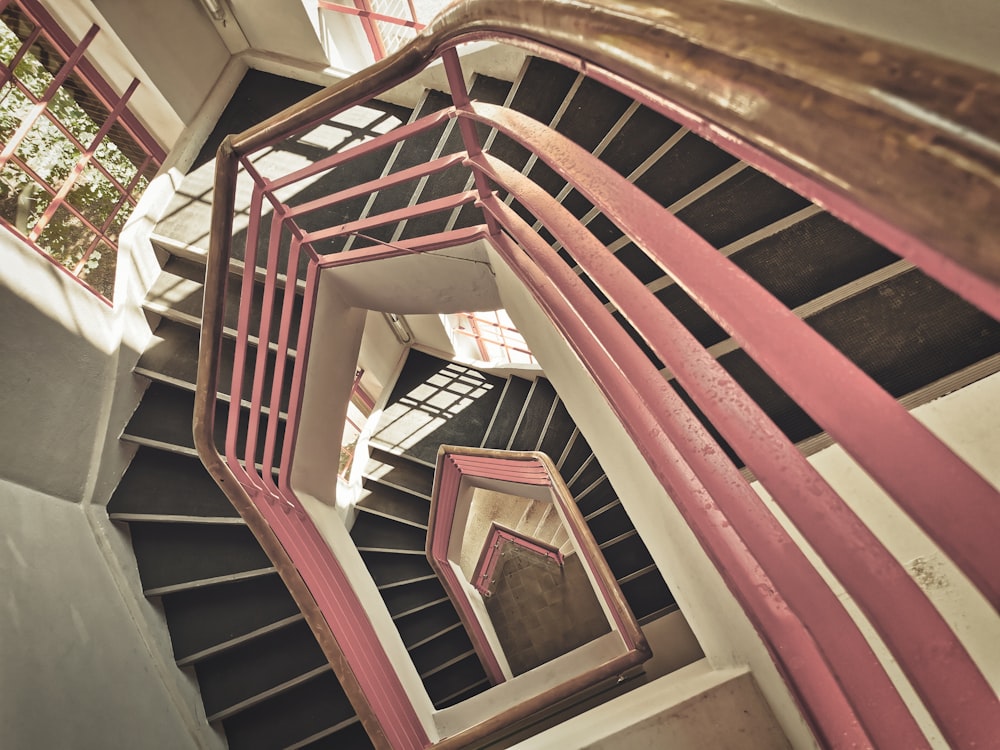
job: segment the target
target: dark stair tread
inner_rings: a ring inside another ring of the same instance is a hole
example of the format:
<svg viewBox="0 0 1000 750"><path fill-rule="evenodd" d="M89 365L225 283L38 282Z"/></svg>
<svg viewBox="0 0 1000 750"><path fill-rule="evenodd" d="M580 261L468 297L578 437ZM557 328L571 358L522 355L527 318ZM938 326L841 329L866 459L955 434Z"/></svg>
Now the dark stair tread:
<svg viewBox="0 0 1000 750"><path fill-rule="evenodd" d="M603 477L596 485L592 485L584 488L585 493L576 496L577 505L583 515L586 516L602 508L607 506L616 500L617 496L613 487L607 477Z"/></svg>
<svg viewBox="0 0 1000 750"><path fill-rule="evenodd" d="M388 589L382 591L382 596L391 615L395 618L402 616L406 613L415 613L418 609L434 602L441 601L447 594L440 582L436 578Z"/></svg>
<svg viewBox="0 0 1000 750"><path fill-rule="evenodd" d="M404 643L408 648L414 644L420 643L431 637L451 628L459 618L453 606L450 601L444 601L422 611L419 617L408 617L396 621L396 625Z"/></svg>
<svg viewBox="0 0 1000 750"><path fill-rule="evenodd" d="M433 489L433 472L429 467L417 464L402 456L398 456L373 447L370 460L365 469L364 475L366 480L389 486L429 500Z"/></svg>
<svg viewBox="0 0 1000 750"><path fill-rule="evenodd" d="M182 660L301 613L279 576L275 574L199 589L184 591L164 596L162 600L174 649L175 658Z"/></svg>
<svg viewBox="0 0 1000 750"><path fill-rule="evenodd" d="M291 746L352 719L356 714L332 671L327 671L305 682L225 719L223 723L229 746L233 750L261 750ZM345 748L366 747L366 737L359 737L348 725L345 736L359 743L340 745Z"/></svg>
<svg viewBox="0 0 1000 750"><path fill-rule="evenodd" d="M530 391L532 381L516 376L511 376L508 380L496 409L488 433L481 444L485 449L505 449L513 433Z"/></svg>
<svg viewBox="0 0 1000 750"><path fill-rule="evenodd" d="M593 453L588 443L581 433L577 432L572 444L562 458L559 467L560 474L566 480L571 479L590 457Z"/></svg>
<svg viewBox="0 0 1000 750"><path fill-rule="evenodd" d="M587 523L595 539L599 544L615 538L635 528L621 503L617 502L586 517Z"/></svg>
<svg viewBox="0 0 1000 750"><path fill-rule="evenodd" d="M191 421L194 407L194 393L162 383L154 382L149 387L139 406L133 414L123 433L123 437L167 448L173 447L190 454L194 452L194 441ZM229 403L218 401L216 405L215 428L215 445L220 452L224 452L229 410ZM249 409L241 407L237 446L239 456L245 455L245 443L249 420ZM266 427L271 417L261 414L256 456L258 463L262 458ZM285 421L280 415L277 433L278 456L283 440Z"/></svg>
<svg viewBox="0 0 1000 750"><path fill-rule="evenodd" d="M306 622L301 621L286 628L272 632L199 662L195 668L206 713L211 716L252 699L328 663Z"/></svg>
<svg viewBox="0 0 1000 750"><path fill-rule="evenodd" d="M572 437L575 429L575 424L562 400L558 399L549 421L548 425L540 443L539 450L547 455L555 462L559 460Z"/></svg>
<svg viewBox="0 0 1000 750"><path fill-rule="evenodd" d="M390 587L434 575L433 570L425 556L413 555L401 555L390 552L362 552L362 556L369 571L378 586Z"/></svg>
<svg viewBox="0 0 1000 750"><path fill-rule="evenodd" d="M474 648L463 627L457 627L439 636L410 650L414 664L419 674L423 675L445 663L463 655Z"/></svg>
<svg viewBox="0 0 1000 750"><path fill-rule="evenodd" d="M165 587L217 579L271 568L272 564L249 529L244 526L226 525L131 524L130 529L133 547L144 589L148 591Z"/></svg>
<svg viewBox="0 0 1000 750"><path fill-rule="evenodd" d="M196 458L140 446L129 467L108 503L108 512L113 519L117 513L238 518L238 512L205 469Z"/></svg>
<svg viewBox="0 0 1000 750"><path fill-rule="evenodd" d="M485 673L477 655L473 653L424 679L424 684L435 706L438 707L457 693L461 693L479 682L485 677Z"/></svg>
<svg viewBox="0 0 1000 750"><path fill-rule="evenodd" d="M136 367L137 372L153 379L183 386L192 391L196 385L200 333L199 329L164 318L158 326L151 343L144 351ZM235 351L235 341L225 337L221 342L220 367L217 383L219 393L228 396L231 391ZM270 403L276 355L273 351L267 351L263 385L266 404ZM294 356L287 356L280 408L282 412L287 410ZM252 372L256 365L258 348L250 344L247 348L245 372ZM250 395L245 384L240 397L246 402Z"/></svg>
<svg viewBox="0 0 1000 750"><path fill-rule="evenodd" d="M411 349L401 374L394 385L373 436L373 442L388 445L417 460L433 466L436 460L440 444L479 446L499 401L504 380L497 376ZM421 431L422 437L414 443L412 436Z"/></svg>
<svg viewBox="0 0 1000 750"><path fill-rule="evenodd" d="M635 617L640 620L676 604L673 596L660 573L655 567L644 574L633 579L620 584L623 593Z"/></svg>
<svg viewBox="0 0 1000 750"><path fill-rule="evenodd" d="M418 498L411 494L388 486L375 483L365 483L365 494L356 506L359 511L372 513L400 521L427 527L430 507L428 502L422 498Z"/></svg>
<svg viewBox="0 0 1000 750"><path fill-rule="evenodd" d="M348 724L340 727L334 732L319 732L309 740L289 746L286 750L348 750L368 750L373 747L370 739L359 721L353 721Z"/></svg>
<svg viewBox="0 0 1000 750"><path fill-rule="evenodd" d="M172 320L194 326L200 324L203 304L205 266L199 262L171 255L147 293L143 306ZM254 281L252 296L255 301L249 320L248 332L253 342L259 337L261 323L260 314L264 291L262 282ZM238 293L226 295L223 317L225 327L231 333L237 329L242 295ZM268 342L278 342L278 322L284 295L284 289L276 289L273 318L268 333ZM301 312L302 294L296 293L294 312L292 318L290 346L293 350L297 337L297 327ZM231 273L228 283L238 289L242 283L242 276Z"/></svg>
<svg viewBox="0 0 1000 750"><path fill-rule="evenodd" d="M358 549L387 550L419 554L425 554L426 530L375 515L359 513L350 534Z"/></svg>
<svg viewBox="0 0 1000 750"><path fill-rule="evenodd" d="M455 705L475 696L489 689L490 685L487 677L484 676L482 679L461 691L445 698L438 703L435 707L439 710Z"/></svg>
<svg viewBox="0 0 1000 750"><path fill-rule="evenodd" d="M421 200L425 201L458 193L465 189L471 177L468 169L458 166L441 173L430 176L424 189ZM475 76L469 95L471 100L495 104L503 104L512 85L508 82L480 74ZM449 216L441 213L410 219L399 237L405 239L433 234L442 231L446 228ZM459 127L453 127L449 138L449 142L442 153L465 149ZM484 142L489 129L477 123L477 129L480 135L480 143Z"/></svg>
<svg viewBox="0 0 1000 750"><path fill-rule="evenodd" d="M654 564L650 553L639 536L635 534L630 536L621 535L615 543L602 547L602 552L609 567L618 580L623 579Z"/></svg>
<svg viewBox="0 0 1000 750"><path fill-rule="evenodd" d="M535 450L541 437L552 408L556 395L555 390L547 379L539 377L535 379L530 394L509 445L509 450Z"/></svg>
<svg viewBox="0 0 1000 750"><path fill-rule="evenodd" d="M447 123L442 123L428 130L406 139L390 165L389 174L404 170L431 160L433 154L444 135ZM416 180L403 184L385 188L377 192L367 216L375 216L408 205L415 192ZM428 90L418 108L416 119L451 106L451 96L443 92L434 90ZM366 236L382 241L389 241L398 225L394 224L375 227L365 232ZM361 243L354 246L362 246L367 243Z"/></svg>

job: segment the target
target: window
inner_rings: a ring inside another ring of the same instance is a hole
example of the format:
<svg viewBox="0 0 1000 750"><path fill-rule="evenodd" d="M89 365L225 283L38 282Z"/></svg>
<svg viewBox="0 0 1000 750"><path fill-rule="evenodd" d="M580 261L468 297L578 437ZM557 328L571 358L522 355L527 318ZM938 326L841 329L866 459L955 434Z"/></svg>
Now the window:
<svg viewBox="0 0 1000 750"><path fill-rule="evenodd" d="M0 131L0 221L106 299L112 298L116 265L118 236L138 199L161 164L164 152L126 107L139 82L134 79L123 93L117 95L85 57L87 47L100 31L95 25L75 44L35 0L16 0L5 4L0 0Z"/></svg>

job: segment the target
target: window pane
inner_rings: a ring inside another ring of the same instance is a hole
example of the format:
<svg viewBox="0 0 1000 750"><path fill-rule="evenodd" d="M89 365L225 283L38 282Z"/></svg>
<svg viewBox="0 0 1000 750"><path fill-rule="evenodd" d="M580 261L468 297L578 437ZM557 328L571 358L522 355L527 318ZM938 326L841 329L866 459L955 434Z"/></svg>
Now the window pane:
<svg viewBox="0 0 1000 750"><path fill-rule="evenodd" d="M18 89L12 86L6 86L0 96L0 142L6 144L29 112L33 105L27 97Z"/></svg>
<svg viewBox="0 0 1000 750"><path fill-rule="evenodd" d="M88 219L98 227L102 227L107 220L111 217L121 196L120 191L96 167L89 165L76 181L68 196L68 201Z"/></svg>
<svg viewBox="0 0 1000 750"><path fill-rule="evenodd" d="M40 116L17 149L16 154L49 185L56 189L70 172L81 156L80 152L47 116Z"/></svg>
<svg viewBox="0 0 1000 750"><path fill-rule="evenodd" d="M98 160L121 185L127 186L135 175L137 170L136 164L141 165L145 159L145 154L139 151L139 158L134 160L128 150L134 143L122 127L116 126L99 144L96 151L96 156Z"/></svg>
<svg viewBox="0 0 1000 750"><path fill-rule="evenodd" d="M65 58L45 39L41 36L32 46L15 69L15 74L31 93L38 97L42 96L63 64Z"/></svg>
<svg viewBox="0 0 1000 750"><path fill-rule="evenodd" d="M73 269L77 263L83 256L93 240L94 236L82 221L75 216L64 206L60 206L50 222L44 229L38 240L39 246L48 251L56 260L69 269Z"/></svg>
<svg viewBox="0 0 1000 750"><path fill-rule="evenodd" d="M113 298L117 255L116 251L105 243L101 241L88 258L80 272L79 276L98 292L109 300Z"/></svg>
<svg viewBox="0 0 1000 750"><path fill-rule="evenodd" d="M9 163L0 174L0 215L23 235L27 236L51 202L51 195L35 183L29 176L13 163Z"/></svg>
<svg viewBox="0 0 1000 750"><path fill-rule="evenodd" d="M74 74L66 82L55 95L48 106L49 110L85 148L89 147L101 126L107 118L108 111Z"/></svg>
<svg viewBox="0 0 1000 750"><path fill-rule="evenodd" d="M24 40L34 31L34 24L15 6L11 5L0 14L0 61L7 67Z"/></svg>

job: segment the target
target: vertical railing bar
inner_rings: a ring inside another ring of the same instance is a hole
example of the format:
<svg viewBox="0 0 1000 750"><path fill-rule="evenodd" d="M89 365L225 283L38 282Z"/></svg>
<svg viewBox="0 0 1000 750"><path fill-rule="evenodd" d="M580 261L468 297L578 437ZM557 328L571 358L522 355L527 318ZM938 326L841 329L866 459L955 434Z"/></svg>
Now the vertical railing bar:
<svg viewBox="0 0 1000 750"><path fill-rule="evenodd" d="M299 238L292 238L287 263L275 365L272 375L272 384L270 404L270 416L267 427L263 460L263 476L270 489L284 498L287 503L292 504L292 497L280 492L271 475L276 447L278 427L281 421L279 417L291 329L291 324L297 292L299 250L302 243ZM283 441L288 441L288 430L294 427L286 420Z"/></svg>
<svg viewBox="0 0 1000 750"><path fill-rule="evenodd" d="M245 459L248 466L255 465L264 385L268 355L270 351L270 335L275 295L277 287L277 271L283 225L280 214L273 214L271 224L267 249L267 264L260 318L257 353L252 384L251 404L247 430L245 449ZM268 419L278 419L278 414L269 415ZM269 484L268 480L261 477L261 481L265 483L262 488ZM245 266L244 273L248 270Z"/></svg>
<svg viewBox="0 0 1000 750"><path fill-rule="evenodd" d="M983 716L1000 707L984 677L946 622L910 575L758 405L662 303L585 228L578 225L571 213L513 168L485 155L493 170L490 178L513 194L545 223L547 229L567 247L572 247L575 260L651 346L654 353L671 368L679 382L739 454L870 619L947 736L955 742L961 736L948 728L949 722L968 722L973 714ZM619 191L617 199L628 201L634 196Z"/></svg>
<svg viewBox="0 0 1000 750"><path fill-rule="evenodd" d="M242 396L249 339L250 317L253 305L253 294L255 281L253 269L256 259L263 199L263 186L255 181L251 198L244 256L244 271L241 281L240 300L230 392L230 398L225 445L226 458L231 469L238 477L242 475L244 486L256 486L257 482L250 479L257 473L253 461L244 467L239 462L237 443L242 407ZM258 341L258 352L262 344Z"/></svg>
<svg viewBox="0 0 1000 750"><path fill-rule="evenodd" d="M470 101L457 51L454 47L441 54L453 102L458 113L459 126L467 154L473 157L483 152L473 123L466 118L460 116L463 110L468 110L470 106ZM481 199L492 193L484 176L479 172L477 168L473 167L472 171L477 192ZM490 234L496 234L501 230L495 219L487 214L486 223Z"/></svg>

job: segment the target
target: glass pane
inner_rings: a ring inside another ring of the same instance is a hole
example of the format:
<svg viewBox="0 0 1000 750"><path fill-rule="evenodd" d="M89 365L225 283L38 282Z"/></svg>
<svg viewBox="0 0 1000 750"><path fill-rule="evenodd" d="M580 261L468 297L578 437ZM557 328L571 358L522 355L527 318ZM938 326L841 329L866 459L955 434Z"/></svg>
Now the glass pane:
<svg viewBox="0 0 1000 750"><path fill-rule="evenodd" d="M121 197L120 191L102 172L90 164L76 181L67 198L70 203L81 212L84 216L98 227L102 227L107 220L112 216Z"/></svg>
<svg viewBox="0 0 1000 750"><path fill-rule="evenodd" d="M113 297L117 256L117 252L104 242L100 242L85 262L79 274L80 278L84 279L89 285L110 301Z"/></svg>
<svg viewBox="0 0 1000 750"><path fill-rule="evenodd" d="M43 115L35 123L15 152L40 178L56 189L70 172L81 156L80 152L52 121Z"/></svg>
<svg viewBox="0 0 1000 750"><path fill-rule="evenodd" d="M117 145L106 137L101 141L96 150L96 158L123 187L128 185L134 176L137 170L135 166L122 152Z"/></svg>
<svg viewBox="0 0 1000 750"><path fill-rule="evenodd" d="M26 173L13 163L9 163L0 174L0 216L26 237L51 202L52 196L33 181Z"/></svg>
<svg viewBox="0 0 1000 750"><path fill-rule="evenodd" d="M88 89L78 77L73 74L54 96L48 106L49 110L85 148L90 147L101 126L107 118L108 111L92 92Z"/></svg>
<svg viewBox="0 0 1000 750"><path fill-rule="evenodd" d="M37 97L41 97L65 61L61 54L44 37L40 37L32 46L15 69L15 74L31 93Z"/></svg>
<svg viewBox="0 0 1000 750"><path fill-rule="evenodd" d="M6 145L23 120L27 116L33 105L29 99L17 88L13 86L6 86L0 96L0 142Z"/></svg>
<svg viewBox="0 0 1000 750"><path fill-rule="evenodd" d="M60 205L52 219L42 232L37 243L63 265L69 269L73 269L89 247L94 238L93 234L82 221L70 212L65 206Z"/></svg>
<svg viewBox="0 0 1000 750"><path fill-rule="evenodd" d="M23 14L16 6L9 6L0 16L0 62L7 67L24 41L34 29L34 25Z"/></svg>

